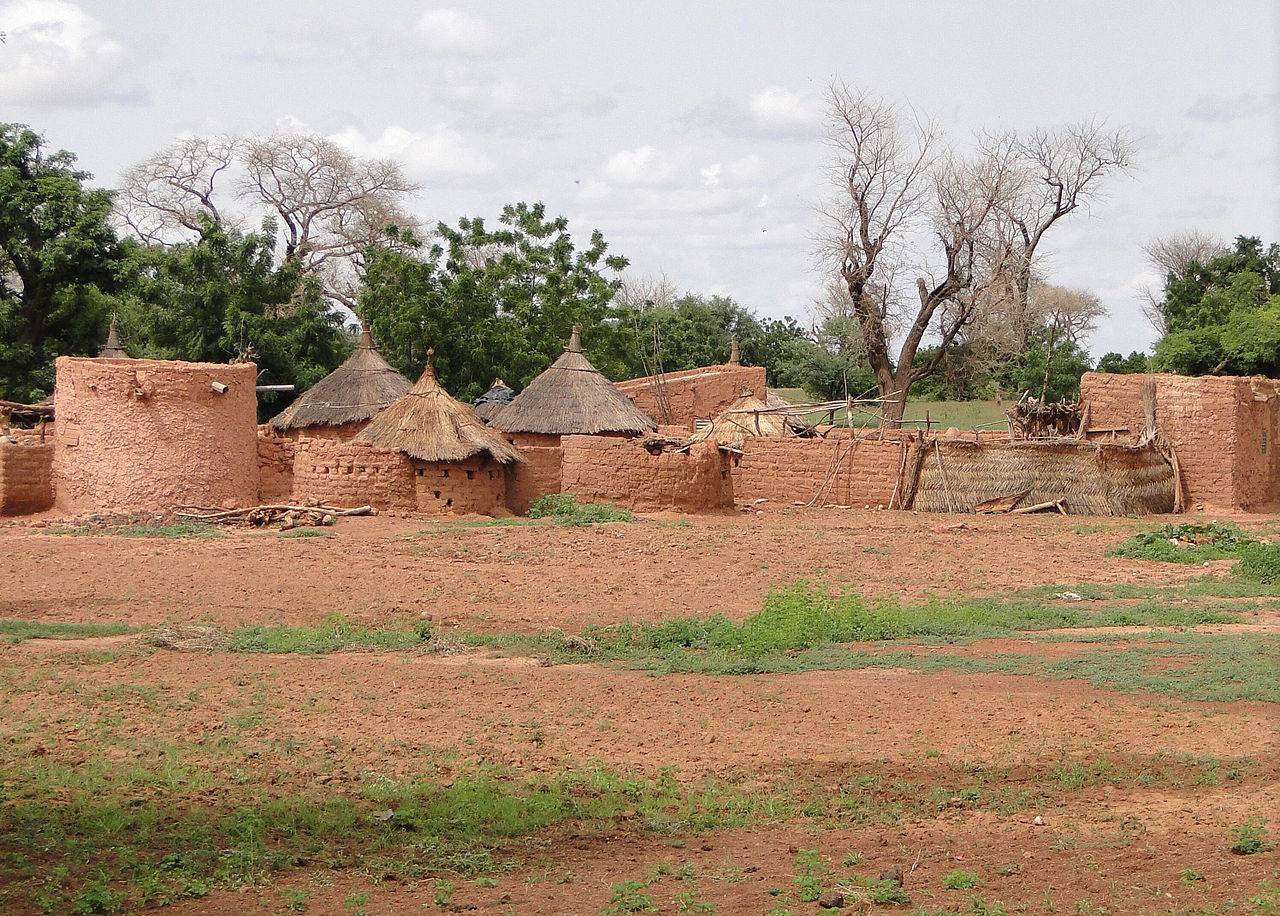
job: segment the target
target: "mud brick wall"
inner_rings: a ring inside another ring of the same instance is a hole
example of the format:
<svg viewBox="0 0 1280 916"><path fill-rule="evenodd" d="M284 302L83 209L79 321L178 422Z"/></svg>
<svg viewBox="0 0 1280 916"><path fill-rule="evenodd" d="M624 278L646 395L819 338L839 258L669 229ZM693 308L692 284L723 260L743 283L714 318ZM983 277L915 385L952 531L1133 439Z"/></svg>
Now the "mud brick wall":
<svg viewBox="0 0 1280 916"><path fill-rule="evenodd" d="M523 515L540 495L561 493L561 469L562 459L561 436L514 433L506 436L507 440L519 449L524 459L513 468L508 482L507 505L514 514Z"/></svg>
<svg viewBox="0 0 1280 916"><path fill-rule="evenodd" d="M698 442L687 452L664 451L658 454L651 453L634 440L595 436L567 436L562 439L562 491L574 494L584 501L608 502L641 510L713 511L733 507L732 480L724 457L713 442Z"/></svg>
<svg viewBox="0 0 1280 916"><path fill-rule="evenodd" d="M897 484L906 442L890 438L851 438L846 434L834 434L824 439L768 438L749 438L745 440L742 456L733 456L731 463L734 498L739 503L751 503L758 499L789 505L796 502L808 503L817 493L838 459L842 457L830 485L814 505L859 505L888 506Z"/></svg>
<svg viewBox="0 0 1280 916"><path fill-rule="evenodd" d="M52 507L54 502L52 467L54 447L51 440L44 444L25 442L14 444L0 438L0 515L20 515L44 511Z"/></svg>
<svg viewBox="0 0 1280 916"><path fill-rule="evenodd" d="M326 504L351 507L367 504L379 509L415 510L417 506L415 473L410 460L398 451L376 448L367 443L341 442L330 439L299 438L294 447L293 486L294 497L299 500L314 499Z"/></svg>
<svg viewBox="0 0 1280 916"><path fill-rule="evenodd" d="M1280 499L1280 467L1275 454L1277 413L1273 384L1237 377L1186 377L1166 374L1128 375L1089 372L1081 380L1081 399L1089 405L1090 430L1127 425L1128 429L1116 437L1136 441L1146 421L1141 392L1147 379L1155 382L1155 423L1171 440L1182 468L1184 489L1189 502L1215 508L1250 508ZM1090 438L1110 438L1110 432L1091 433Z"/></svg>
<svg viewBox="0 0 1280 916"><path fill-rule="evenodd" d="M260 483L259 487L260 501L265 504L287 502L291 499L293 492L293 470L297 437L276 434L270 426L264 424L258 428L258 459Z"/></svg>
<svg viewBox="0 0 1280 916"><path fill-rule="evenodd" d="M163 509L189 504L245 506L257 504L259 490L256 407L256 367L249 363L227 365L175 361L60 357L56 360L54 453L53 468L56 503L60 510L74 512L108 509ZM226 386L222 393L215 392L213 385Z"/></svg>
<svg viewBox="0 0 1280 916"><path fill-rule="evenodd" d="M506 504L508 468L486 456L474 457L466 462L432 463L412 461L412 468L416 507L417 511L430 515L475 514L494 516L509 515Z"/></svg>
<svg viewBox="0 0 1280 916"><path fill-rule="evenodd" d="M671 411L670 422L692 432L696 419L708 420L715 417L747 390L763 402L767 393L764 367L731 366L726 365L699 368L663 375L663 385ZM615 384L643 413L661 422L666 422L659 412L653 384L647 376Z"/></svg>

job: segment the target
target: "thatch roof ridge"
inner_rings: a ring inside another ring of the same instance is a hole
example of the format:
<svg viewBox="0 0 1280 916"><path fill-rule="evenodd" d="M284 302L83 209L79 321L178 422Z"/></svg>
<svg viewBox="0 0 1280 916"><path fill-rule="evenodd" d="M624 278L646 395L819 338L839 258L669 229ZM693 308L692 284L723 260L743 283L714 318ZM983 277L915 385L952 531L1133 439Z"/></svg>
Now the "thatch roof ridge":
<svg viewBox="0 0 1280 916"><path fill-rule="evenodd" d="M354 440L368 442L377 447L398 450L412 458L428 462L458 462L485 452L503 464L522 460L520 453L497 433L485 426L470 407L452 398L439 384L434 375L434 349L428 351L427 365L420 379L410 390L381 412Z"/></svg>
<svg viewBox="0 0 1280 916"><path fill-rule="evenodd" d="M281 431L315 426L338 425L371 419L411 389L411 383L381 357L367 327L363 327L357 347L343 364L303 393L290 405L269 421L273 428Z"/></svg>
<svg viewBox="0 0 1280 916"><path fill-rule="evenodd" d="M504 407L493 421L495 427L504 431L552 435L615 433L641 434L656 429L656 424L639 409L589 362L581 350L580 327L575 325L569 343L559 358Z"/></svg>
<svg viewBox="0 0 1280 916"><path fill-rule="evenodd" d="M757 398L749 391L744 391L742 395L727 407L705 427L694 435L690 441L695 442L714 438L720 446L740 448L747 437L780 438L787 436L787 421L785 415L778 413L759 413L770 410L771 405Z"/></svg>

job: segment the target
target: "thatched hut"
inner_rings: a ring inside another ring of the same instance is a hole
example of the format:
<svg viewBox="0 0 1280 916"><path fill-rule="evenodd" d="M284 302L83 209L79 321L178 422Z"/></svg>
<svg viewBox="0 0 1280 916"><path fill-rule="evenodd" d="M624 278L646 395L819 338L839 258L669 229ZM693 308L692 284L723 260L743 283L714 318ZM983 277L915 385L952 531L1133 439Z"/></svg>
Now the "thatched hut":
<svg viewBox="0 0 1280 916"><path fill-rule="evenodd" d="M434 350L429 350L426 369L414 387L382 412L352 441L402 453L409 460L416 493L417 510L430 513L473 512L492 515L506 512L507 469L522 459L519 451L480 421L472 409L449 396L434 376Z"/></svg>
<svg viewBox="0 0 1280 916"><path fill-rule="evenodd" d="M515 397L515 392L500 379L496 377L490 389L478 397L473 404L473 408L477 416L487 425L491 425L494 419Z"/></svg>
<svg viewBox="0 0 1280 916"><path fill-rule="evenodd" d="M635 436L655 430L657 425L642 412L590 363L581 351L581 327L574 326L569 343L560 357L506 406L492 424L505 433L544 437L556 437L577 434Z"/></svg>
<svg viewBox="0 0 1280 916"><path fill-rule="evenodd" d="M761 412L768 411L771 405L757 398L748 391L744 393L705 427L692 437L692 442L715 439L721 448L742 449L745 439L750 437L781 438L789 434L785 416L779 413Z"/></svg>
<svg viewBox="0 0 1280 916"><path fill-rule="evenodd" d="M366 326L351 357L297 398L293 403L270 420L269 425L274 432L296 438L302 436L318 438L349 439L364 428L374 417L411 389L411 383L382 358Z"/></svg>

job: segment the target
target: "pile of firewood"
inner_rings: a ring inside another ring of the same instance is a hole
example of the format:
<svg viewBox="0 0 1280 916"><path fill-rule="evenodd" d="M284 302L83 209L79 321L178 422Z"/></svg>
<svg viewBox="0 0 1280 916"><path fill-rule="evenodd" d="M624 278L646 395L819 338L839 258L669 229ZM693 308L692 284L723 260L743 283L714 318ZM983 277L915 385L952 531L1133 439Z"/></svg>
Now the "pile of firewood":
<svg viewBox="0 0 1280 916"><path fill-rule="evenodd" d="M1077 436L1081 421L1081 408L1079 403L1052 403L1042 402L1025 392L1022 397L1007 413L1013 438L1022 440L1067 437Z"/></svg>
<svg viewBox="0 0 1280 916"><path fill-rule="evenodd" d="M252 527L278 526L282 531L297 527L332 526L338 517L366 515L375 515L377 511L368 505L351 508L323 505L309 501L307 505L266 505L226 510L215 507L186 506L178 507L174 514L179 518L212 524L233 525Z"/></svg>

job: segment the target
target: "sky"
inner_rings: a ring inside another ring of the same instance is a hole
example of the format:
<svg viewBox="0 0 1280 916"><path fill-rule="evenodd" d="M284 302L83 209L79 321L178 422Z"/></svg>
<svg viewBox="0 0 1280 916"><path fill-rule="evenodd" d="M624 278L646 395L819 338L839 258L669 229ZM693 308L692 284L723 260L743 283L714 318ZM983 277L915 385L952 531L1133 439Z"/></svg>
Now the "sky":
<svg viewBox="0 0 1280 916"><path fill-rule="evenodd" d="M1049 128L1093 118L1134 137L1137 168L1107 181L1100 197L1047 234L1038 268L1050 282L1093 290L1110 311L1088 345L1093 354L1147 349L1155 334L1140 312L1138 288L1159 283L1140 246L1156 236L1196 227L1228 240L1243 234L1280 242L1280 15L1274 2L1053 3L697 2L578 0L455 3L136 0L0 0L0 120L25 122L43 133L51 147L70 149L99 186L114 187L124 169L185 134L302 131L327 135L357 154L397 158L420 187L409 209L430 225L468 214L496 218L505 203L541 200L582 238L598 228L635 277L665 276L683 292L728 295L763 316L808 319L828 268L816 255L830 154L824 135L825 96L834 79L936 120L961 150L982 130Z"/></svg>

